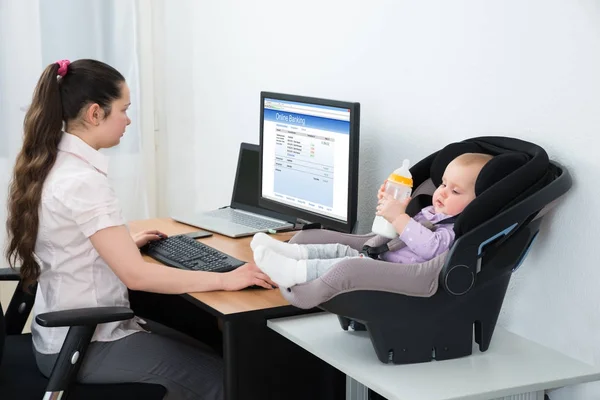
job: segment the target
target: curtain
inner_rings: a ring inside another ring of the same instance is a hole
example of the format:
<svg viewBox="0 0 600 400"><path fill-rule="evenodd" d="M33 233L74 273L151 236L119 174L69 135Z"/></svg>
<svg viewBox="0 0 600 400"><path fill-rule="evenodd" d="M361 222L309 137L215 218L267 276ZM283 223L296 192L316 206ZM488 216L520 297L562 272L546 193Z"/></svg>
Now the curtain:
<svg viewBox="0 0 600 400"><path fill-rule="evenodd" d="M157 202L158 214L162 216L183 215L192 211L205 208L206 197L210 197L217 183L198 182L198 175L212 177L212 172L223 168L221 163L210 165L202 158L205 154L198 151L198 142L202 142L211 153L220 155L222 149L208 146L210 140L202 140L202 134L197 131L197 120L203 118L210 111L198 104L198 100L204 92L195 86L195 76L204 72L202 64L195 61L195 52L202 52L194 36L195 25L201 22L197 19L197 2L193 0L164 1L159 0L152 0L152 31L154 35L154 41L152 45L154 61L154 87L157 115L157 163L161 167L156 169L157 183ZM217 135L213 131L212 140Z"/></svg>
<svg viewBox="0 0 600 400"><path fill-rule="evenodd" d="M109 176L119 198L125 219L130 220L147 218L155 211L149 209L149 200L145 171L153 152L147 149L149 140L144 140L140 127L145 124L140 120L141 112L139 49L137 30L137 21L140 6L136 0L52 0L0 0L0 221L5 224L7 191L16 155L22 143L22 122L38 78L46 65L61 59L94 58L112 65L124 75L131 89L132 104L129 113L132 122L119 146L101 151L110 156ZM0 229L0 243L5 243L6 232L3 225ZM7 263L2 259L0 267ZM144 113L152 118L152 113ZM155 134L151 130L148 135Z"/></svg>

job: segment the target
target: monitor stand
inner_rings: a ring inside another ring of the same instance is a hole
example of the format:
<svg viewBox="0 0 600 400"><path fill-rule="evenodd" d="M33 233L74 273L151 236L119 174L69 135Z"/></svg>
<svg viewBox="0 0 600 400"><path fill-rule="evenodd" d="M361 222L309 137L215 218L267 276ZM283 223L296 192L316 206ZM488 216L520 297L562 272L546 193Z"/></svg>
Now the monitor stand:
<svg viewBox="0 0 600 400"><path fill-rule="evenodd" d="M322 229L322 228L331 230L331 228L323 227L321 223L315 223L305 220L298 218L296 220L295 226L301 226L300 230L318 229ZM358 220L356 220L354 225L351 231L352 234L356 234L356 232L358 225Z"/></svg>

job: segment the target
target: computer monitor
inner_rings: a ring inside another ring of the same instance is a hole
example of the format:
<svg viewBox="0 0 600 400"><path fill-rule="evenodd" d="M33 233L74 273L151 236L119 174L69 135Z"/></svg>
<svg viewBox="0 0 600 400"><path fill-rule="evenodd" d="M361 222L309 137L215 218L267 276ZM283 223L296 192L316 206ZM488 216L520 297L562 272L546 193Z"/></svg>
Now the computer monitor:
<svg viewBox="0 0 600 400"><path fill-rule="evenodd" d="M302 221L321 224L325 228L351 233L356 223L357 205L359 146L360 104L261 91L260 122L260 206L293 216Z"/></svg>

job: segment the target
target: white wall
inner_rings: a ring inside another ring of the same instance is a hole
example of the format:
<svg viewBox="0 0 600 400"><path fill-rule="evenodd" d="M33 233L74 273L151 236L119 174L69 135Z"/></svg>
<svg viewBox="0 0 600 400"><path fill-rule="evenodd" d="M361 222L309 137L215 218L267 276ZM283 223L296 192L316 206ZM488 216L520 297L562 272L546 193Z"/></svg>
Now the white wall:
<svg viewBox="0 0 600 400"><path fill-rule="evenodd" d="M500 323L512 330L582 360L600 365L600 291L600 270L594 253L600 232L597 224L600 205L600 138L600 2L592 0L422 1L326 1L306 0L302 2L259 1L245 2L226 0L215 2L198 2L181 12L181 2L166 7L172 22L167 27L169 65L179 72L169 78L180 86L169 85L171 110L179 111L179 117L169 116L164 133L180 147L169 149L167 208L172 213L193 207L206 210L229 202L239 141L258 141L259 91L266 90L360 102L362 107L359 211L360 231L368 230L374 210L377 186L406 156L415 162L450 142L478 135L511 135L545 146L551 157L567 165L574 178L574 187L557 210L547 217L544 229L528 258L513 280ZM600 399L600 385L592 384L554 392L552 399ZM185 163L187 157L196 163L183 174L174 167ZM195 182L195 193L185 187Z"/></svg>

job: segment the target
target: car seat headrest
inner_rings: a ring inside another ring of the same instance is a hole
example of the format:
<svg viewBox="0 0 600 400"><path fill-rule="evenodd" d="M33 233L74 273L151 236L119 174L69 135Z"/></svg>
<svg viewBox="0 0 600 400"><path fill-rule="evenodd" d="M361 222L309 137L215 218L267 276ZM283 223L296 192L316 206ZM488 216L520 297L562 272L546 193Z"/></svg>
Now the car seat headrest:
<svg viewBox="0 0 600 400"><path fill-rule="evenodd" d="M466 153L482 153L494 156L482 169L477 178L475 188L475 193L477 197L484 191L512 173L524 165L529 161L529 157L525 154L516 152L512 152L500 154L495 154L483 148L476 143L470 142L451 143L438 152L431 165L431 177L432 181L437 188L441 183L444 172L448 164L457 157Z"/></svg>
<svg viewBox="0 0 600 400"><path fill-rule="evenodd" d="M465 153L488 153L475 143L465 142L460 142L456 143L451 143L439 151L435 157L431 165L431 180L437 188L442 182L443 175L448 164L458 156Z"/></svg>
<svg viewBox="0 0 600 400"><path fill-rule="evenodd" d="M549 159L544 149L537 145L519 139L506 137L479 137L466 140L462 142L452 143L415 164L411 170L416 187L430 178L435 187L441 184L443 174L448 164L459 155L466 153L480 153L489 154L493 157L482 169L476 181L475 189L477 198L468 205L456 221L454 227L457 237L474 228L524 197L536 191L545 184L549 167ZM411 201L410 210L414 208ZM430 205L431 199L426 200ZM419 200L422 204L424 199Z"/></svg>
<svg viewBox="0 0 600 400"><path fill-rule="evenodd" d="M477 178L475 186L475 192L476 196L480 196L484 191L508 176L527 163L529 159L525 154L519 153L506 153L504 154L496 155L482 168Z"/></svg>

